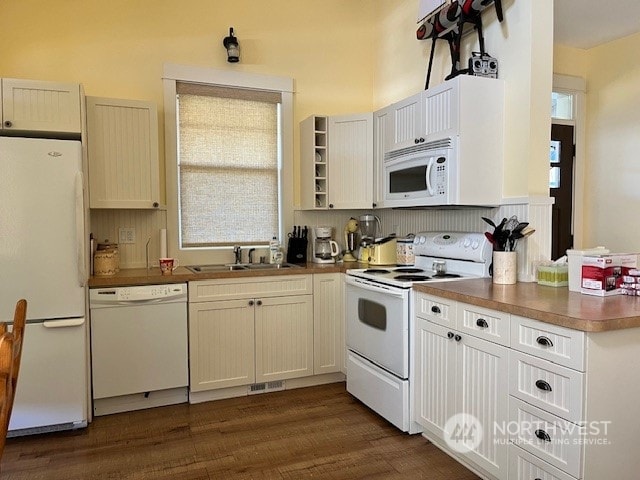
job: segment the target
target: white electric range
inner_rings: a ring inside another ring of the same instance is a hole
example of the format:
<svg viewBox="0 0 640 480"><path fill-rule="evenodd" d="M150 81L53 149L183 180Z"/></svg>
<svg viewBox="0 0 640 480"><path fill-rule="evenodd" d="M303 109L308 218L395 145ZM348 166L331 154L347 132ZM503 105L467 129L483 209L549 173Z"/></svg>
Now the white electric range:
<svg viewBox="0 0 640 480"><path fill-rule="evenodd" d="M417 283L456 281L473 278L488 277L492 254L492 246L482 233L450 232L423 232L416 235L413 244L416 263L412 266L377 266L365 269L349 269L345 278L346 288L346 315L348 356L347 363L347 390L357 398L400 429L410 433L417 433L422 430L412 419L412 341L411 334L414 303L412 286Z"/></svg>

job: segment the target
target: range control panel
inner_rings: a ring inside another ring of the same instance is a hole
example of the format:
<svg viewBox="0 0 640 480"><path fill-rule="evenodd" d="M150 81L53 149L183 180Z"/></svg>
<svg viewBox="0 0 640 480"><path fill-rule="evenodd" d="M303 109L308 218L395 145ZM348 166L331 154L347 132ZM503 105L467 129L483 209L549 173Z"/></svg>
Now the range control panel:
<svg viewBox="0 0 640 480"><path fill-rule="evenodd" d="M473 232L419 232L414 238L414 251L416 255L464 260L479 262L486 262L487 258L491 259L492 246L483 233Z"/></svg>

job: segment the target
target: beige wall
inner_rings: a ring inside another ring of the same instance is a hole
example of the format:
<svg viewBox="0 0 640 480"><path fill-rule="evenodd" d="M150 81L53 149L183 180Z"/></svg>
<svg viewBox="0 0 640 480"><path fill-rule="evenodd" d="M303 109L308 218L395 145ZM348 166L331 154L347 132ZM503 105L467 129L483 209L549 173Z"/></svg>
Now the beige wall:
<svg viewBox="0 0 640 480"><path fill-rule="evenodd" d="M298 166L298 122L313 113L345 113L371 111L373 95L374 25L376 1L362 0L289 1L285 0L253 1L192 0L172 1L87 0L82 2L67 0L26 0L0 3L0 37L2 48L0 59L0 76L76 82L83 83L86 95L151 100L158 104L161 123L163 111L161 76L164 62L293 77L295 81L295 166ZM228 64L222 40L228 33L230 25L234 27L241 49L241 63ZM160 122L161 163L164 131Z"/></svg>
<svg viewBox="0 0 640 480"><path fill-rule="evenodd" d="M585 196L585 228L588 245L604 244L613 251L640 251L640 223L637 216L640 205L640 58L638 54L640 47L640 33L589 50L587 72L587 154Z"/></svg>
<svg viewBox="0 0 640 480"><path fill-rule="evenodd" d="M640 224L633 218L640 203L640 170L637 153L640 149L640 136L637 129L640 124L640 97L637 92L640 81L640 60L637 53L640 48L640 34L637 34L587 50L576 49L559 45L554 46L554 73L583 77L587 83L586 104L585 163L584 197L576 199L576 203L582 202L584 235L581 247L604 245L613 251L624 252L640 252Z"/></svg>

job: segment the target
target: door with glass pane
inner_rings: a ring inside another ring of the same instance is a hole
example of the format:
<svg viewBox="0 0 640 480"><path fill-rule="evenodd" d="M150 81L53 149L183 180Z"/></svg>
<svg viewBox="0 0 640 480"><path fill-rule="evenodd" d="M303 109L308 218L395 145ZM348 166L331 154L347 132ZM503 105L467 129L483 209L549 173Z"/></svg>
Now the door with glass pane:
<svg viewBox="0 0 640 480"><path fill-rule="evenodd" d="M556 259L565 254L566 250L573 246L572 221L573 180L574 146L574 126L568 125L552 124L550 150L550 176L549 180L550 194L555 200L552 211L552 259Z"/></svg>

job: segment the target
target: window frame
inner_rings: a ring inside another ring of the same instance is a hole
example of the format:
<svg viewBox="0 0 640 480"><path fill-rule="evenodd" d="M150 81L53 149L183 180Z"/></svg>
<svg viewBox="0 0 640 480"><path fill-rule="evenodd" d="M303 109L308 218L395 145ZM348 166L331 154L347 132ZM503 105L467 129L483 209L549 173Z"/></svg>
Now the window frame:
<svg viewBox="0 0 640 480"><path fill-rule="evenodd" d="M179 241L178 185L177 146L178 128L176 110L176 81L190 82L229 87L244 88L279 92L283 96L280 109L281 119L281 144L282 150L280 184L280 230L277 234L279 239L283 242L283 232L288 231L293 221L293 78L282 77L208 68L165 64L163 74L164 103L166 195L167 215L167 250L170 257L178 258L182 265L229 263L233 260L233 246L199 247L181 248Z"/></svg>

